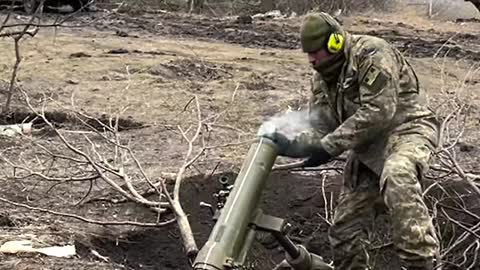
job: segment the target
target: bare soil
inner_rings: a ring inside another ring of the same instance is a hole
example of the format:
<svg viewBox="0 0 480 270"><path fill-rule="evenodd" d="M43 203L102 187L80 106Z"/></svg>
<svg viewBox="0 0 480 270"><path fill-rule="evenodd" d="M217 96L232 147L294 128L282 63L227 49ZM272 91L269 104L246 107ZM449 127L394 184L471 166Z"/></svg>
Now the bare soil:
<svg viewBox="0 0 480 270"><path fill-rule="evenodd" d="M298 48L299 18L257 21L251 24L240 22L235 18L216 18L172 13L135 15L99 12L82 14L69 23L74 28L62 28L56 31L45 29L35 38L22 43L23 60L18 81L36 105L46 94L58 103L47 107L47 117L77 145L87 144L82 134L68 131L87 130L71 117L69 110L75 108L93 115L106 122L111 114L125 109L120 118L120 134L136 154L147 174L153 178L163 172L174 172L181 165L187 147L176 127L195 124L195 111L191 101L194 95L199 97L203 119L221 114L208 141L212 145L240 143L252 137L262 120L276 113L303 106L308 99L309 79L312 72ZM28 254L0 255L0 269L189 269L189 263L183 252L178 230L174 224L159 228L95 225L5 204L0 213L1 241L29 239L39 246L76 244L78 255L73 258L63 259ZM433 108L455 97L468 97L469 113L463 137L457 147L459 160L467 172L479 173L479 91L478 62L480 58L480 26L478 22L449 23L429 21L392 14L367 15L343 18L346 28L355 34L373 34L390 40L405 54L416 69L423 87L428 90ZM111 198L120 198L106 185L96 181L87 199L79 203L90 188L88 183L49 183L32 176L19 180L11 178L14 172L6 162L1 162L1 196L12 201L101 220L132 220L142 222L155 222L158 217L154 212L132 203L112 203ZM329 260L331 255L326 235L328 225L322 218L326 214L320 172L275 172L271 176L263 198L262 207L267 213L288 219L295 226L292 236ZM211 149L188 172L181 194L182 202L189 216L198 245L204 244L213 225L209 211L199 206L200 201L214 203L212 195L219 187L218 178L227 174L233 181L249 145L245 144ZM3 157L34 168L46 168L36 157L36 153L29 140L18 138L1 138L0 143ZM388 226L384 225L371 248L377 262L377 269L394 269L398 265L388 242ZM258 270L268 270L283 257L281 252L256 245L251 258ZM9 80L14 54L12 41L5 39L0 41L0 79ZM63 153L69 153L50 131L37 132L34 141ZM325 196L334 206L341 182L339 174L330 173L325 183ZM2 121L8 124L33 119L16 98L15 114L3 115ZM33 125L37 131L45 127L37 118ZM379 224L387 224L387 217L380 217ZM172 215L166 214L159 219L166 220ZM100 144L100 140L94 136L92 140ZM91 252L97 251L104 259ZM448 269L460 269L450 265Z"/></svg>

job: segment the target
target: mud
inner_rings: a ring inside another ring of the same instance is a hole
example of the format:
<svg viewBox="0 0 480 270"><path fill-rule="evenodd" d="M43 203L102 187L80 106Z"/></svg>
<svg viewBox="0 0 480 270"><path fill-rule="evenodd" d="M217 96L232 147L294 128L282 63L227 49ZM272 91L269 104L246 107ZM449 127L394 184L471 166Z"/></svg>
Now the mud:
<svg viewBox="0 0 480 270"><path fill-rule="evenodd" d="M246 23L238 17L228 18L216 18L200 16L180 16L169 13L161 14L146 14L133 17L123 14L112 13L105 16L94 16L82 19L95 21L95 27L100 30L121 32L128 36L128 32L145 32L152 35L194 38L201 40L218 40L229 43L238 44L248 47L295 49L299 49L299 19L285 19L261 21L255 20L251 23ZM443 31L439 32L432 28L420 30L406 23L381 22L373 20L361 19L356 21L347 20L345 27L354 34L367 34L381 37L391 42L402 52L411 57L450 57L456 59L468 59L472 61L480 61L480 45L473 49L467 48L472 44L480 44L480 35L473 33L460 34L455 32ZM360 24L376 30L356 30Z"/></svg>
<svg viewBox="0 0 480 270"><path fill-rule="evenodd" d="M478 36L470 34L457 35L450 33L447 35L438 35L430 33L418 33L413 36L412 33L404 33L394 30L371 30L373 31L361 32L356 32L356 34L364 34L382 37L395 45L401 52L410 57L422 58L425 57L433 57L437 58L450 57L456 59L461 59L475 61L480 60L480 51L472 50L466 48L466 44L470 42L480 42Z"/></svg>

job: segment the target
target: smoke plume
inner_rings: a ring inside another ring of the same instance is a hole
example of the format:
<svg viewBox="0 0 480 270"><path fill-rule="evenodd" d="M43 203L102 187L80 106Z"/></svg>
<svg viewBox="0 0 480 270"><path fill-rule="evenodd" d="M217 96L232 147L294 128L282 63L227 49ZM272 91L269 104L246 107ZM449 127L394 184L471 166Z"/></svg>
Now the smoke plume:
<svg viewBox="0 0 480 270"><path fill-rule="evenodd" d="M261 126L258 133L259 135L266 134L272 134L276 132L284 135L287 139L292 140L299 134L308 130L312 128L311 121L308 110L302 110L300 111L292 111L271 117Z"/></svg>

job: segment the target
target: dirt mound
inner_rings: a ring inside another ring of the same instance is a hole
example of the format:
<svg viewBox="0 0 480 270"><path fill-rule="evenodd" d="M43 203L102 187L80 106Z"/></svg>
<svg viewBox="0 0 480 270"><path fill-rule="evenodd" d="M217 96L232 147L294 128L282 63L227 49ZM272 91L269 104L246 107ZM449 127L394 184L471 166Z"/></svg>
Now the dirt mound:
<svg viewBox="0 0 480 270"><path fill-rule="evenodd" d="M268 75L264 74L261 74L261 75L252 72L243 83L246 89L249 90L256 91L275 90L275 87L267 80L264 78Z"/></svg>
<svg viewBox="0 0 480 270"><path fill-rule="evenodd" d="M111 262L127 266L130 269L145 269L149 270L164 269L166 270L187 269L191 270L180 245L179 233L171 226L170 228L158 229L148 229L141 231L136 231L117 239L112 236L92 238L90 244L85 244L81 242L76 242L79 253L82 257L86 257L93 260L97 259L94 255L90 253L90 247L97 251L103 256L107 256Z"/></svg>
<svg viewBox="0 0 480 270"><path fill-rule="evenodd" d="M127 118L110 119L110 117L106 115L100 115L97 119L93 119L84 117L81 117L85 123L100 131L104 130L104 126L115 125L115 121L118 121L118 130L122 131L141 128L146 126L142 123L134 120L127 117ZM36 130L45 126L45 122L30 111L18 110L7 113L9 114L0 114L0 124L14 124L32 122L34 127ZM45 111L45 117L58 128L67 127L83 130L89 128L71 113L60 111Z"/></svg>
<svg viewBox="0 0 480 270"><path fill-rule="evenodd" d="M476 8L477 7L480 11L480 0L465 0L468 1L474 4Z"/></svg>
<svg viewBox="0 0 480 270"><path fill-rule="evenodd" d="M198 81L208 81L222 79L228 79L234 76L228 71L232 71L233 67L225 64L222 65L216 64L201 60L195 61L188 59L180 59L178 60L172 60L165 64L161 64L157 66L150 68L147 72L153 75L157 75L171 79L194 79Z"/></svg>

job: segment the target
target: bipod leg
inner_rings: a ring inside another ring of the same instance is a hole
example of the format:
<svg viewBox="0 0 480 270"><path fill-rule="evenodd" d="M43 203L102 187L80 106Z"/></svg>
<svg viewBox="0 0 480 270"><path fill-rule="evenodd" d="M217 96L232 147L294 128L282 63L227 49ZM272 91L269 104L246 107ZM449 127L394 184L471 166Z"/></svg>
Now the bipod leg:
<svg viewBox="0 0 480 270"><path fill-rule="evenodd" d="M286 260L283 262L282 261L283 266L275 269L288 269L288 268L295 270L333 270L334 268L330 265L324 262L323 258L321 256L308 252L306 248L302 245L296 245L287 235L288 228L290 228L290 224L287 223L282 219L264 214L260 211L256 217L254 223L256 225L257 229L271 233L286 252ZM285 262L286 261L288 264L287 268L284 268Z"/></svg>

